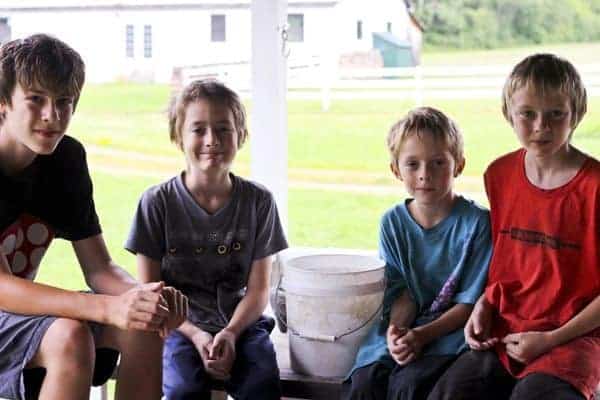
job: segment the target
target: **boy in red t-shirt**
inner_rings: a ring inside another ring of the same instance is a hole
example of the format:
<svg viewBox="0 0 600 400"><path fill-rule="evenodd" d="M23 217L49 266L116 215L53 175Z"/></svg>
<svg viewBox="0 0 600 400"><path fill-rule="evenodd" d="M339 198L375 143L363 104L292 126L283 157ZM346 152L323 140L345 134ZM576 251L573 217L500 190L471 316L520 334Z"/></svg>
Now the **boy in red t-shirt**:
<svg viewBox="0 0 600 400"><path fill-rule="evenodd" d="M429 399L537 399L542 398L573 399L592 398L600 378L600 162L572 146L570 140L574 130L586 112L586 92L578 73L568 61L550 54L536 54L526 58L515 67L506 81L503 92L503 113L515 132L523 148L495 160L485 172L485 186L490 201L493 245L494 249L485 293L477 303L465 328L465 337L472 350L462 355L438 382Z"/></svg>

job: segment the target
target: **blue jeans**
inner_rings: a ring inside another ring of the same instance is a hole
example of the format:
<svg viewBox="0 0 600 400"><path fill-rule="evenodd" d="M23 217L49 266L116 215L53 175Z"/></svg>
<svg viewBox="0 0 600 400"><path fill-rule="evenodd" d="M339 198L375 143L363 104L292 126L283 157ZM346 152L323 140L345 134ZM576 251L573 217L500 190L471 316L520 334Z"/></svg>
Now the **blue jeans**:
<svg viewBox="0 0 600 400"><path fill-rule="evenodd" d="M278 400L282 397L279 381L279 373L274 348L269 336L274 326L274 319L263 316L240 336L236 344L236 358L231 373L231 378L224 384L228 394L237 400ZM210 392L212 384L212 379L206 372L200 356L192 342L178 332L174 332L166 339L163 354L163 392L167 400L191 400L210 399Z"/></svg>

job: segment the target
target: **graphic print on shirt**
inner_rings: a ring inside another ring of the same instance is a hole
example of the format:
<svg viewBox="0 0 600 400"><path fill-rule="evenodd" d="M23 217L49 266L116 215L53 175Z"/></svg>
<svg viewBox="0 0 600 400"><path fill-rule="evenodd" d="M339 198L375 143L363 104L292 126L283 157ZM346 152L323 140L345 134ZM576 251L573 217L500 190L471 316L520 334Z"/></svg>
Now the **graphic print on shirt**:
<svg viewBox="0 0 600 400"><path fill-rule="evenodd" d="M440 314L450 308L451 300L455 293L458 281L454 275L451 275L445 283L437 296L427 311L425 315L433 315Z"/></svg>
<svg viewBox="0 0 600 400"><path fill-rule="evenodd" d="M516 227L511 227L510 229L500 230L500 235L510 235L510 239L524 242L531 245L540 245L544 247L548 247L555 250L559 250L563 248L570 248L580 250L581 246L576 243L570 243L562 240L561 238L536 231L518 228Z"/></svg>
<svg viewBox="0 0 600 400"><path fill-rule="evenodd" d="M43 221L35 217L28 214L23 214L18 217L16 221L0 233L0 245L5 256L14 275L31 280L35 278L41 260L55 235L53 229Z"/></svg>

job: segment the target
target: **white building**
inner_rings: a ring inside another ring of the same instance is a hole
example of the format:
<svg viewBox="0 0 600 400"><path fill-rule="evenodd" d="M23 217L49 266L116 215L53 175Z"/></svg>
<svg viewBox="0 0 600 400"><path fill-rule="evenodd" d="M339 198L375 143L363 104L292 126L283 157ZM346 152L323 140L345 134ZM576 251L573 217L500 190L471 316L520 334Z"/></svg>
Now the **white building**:
<svg viewBox="0 0 600 400"><path fill-rule="evenodd" d="M0 2L0 42L40 32L49 33L67 42L81 53L86 63L89 81L100 82L119 80L135 80L169 82L174 67L230 63L247 63L251 57L251 25L250 0L162 0L5 0ZM368 52L373 48L373 33L389 32L399 40L414 41L413 49L420 49L420 33L411 17L404 0L288 0L287 49L292 59L299 60L315 56L337 60L341 54Z"/></svg>

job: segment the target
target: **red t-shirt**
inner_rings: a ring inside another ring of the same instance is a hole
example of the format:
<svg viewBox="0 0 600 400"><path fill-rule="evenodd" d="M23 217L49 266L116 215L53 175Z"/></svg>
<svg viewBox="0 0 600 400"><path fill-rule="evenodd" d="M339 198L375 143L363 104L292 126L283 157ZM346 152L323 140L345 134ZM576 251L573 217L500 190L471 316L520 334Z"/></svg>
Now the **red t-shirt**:
<svg viewBox="0 0 600 400"><path fill-rule="evenodd" d="M507 334L530 331L549 331L564 325L600 294L600 162L589 157L576 176L564 186L550 190L543 190L530 183L525 175L524 162L525 151L521 149L500 158L490 165L485 174L485 184L491 208L492 237L494 246L485 298L499 311L493 325L493 335L502 338ZM502 343L496 349L502 363L513 376L520 378L535 372L553 375L567 381L590 399L600 380L600 328L592 332L552 349L529 364L522 364L508 357Z"/></svg>

